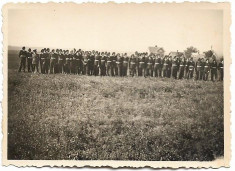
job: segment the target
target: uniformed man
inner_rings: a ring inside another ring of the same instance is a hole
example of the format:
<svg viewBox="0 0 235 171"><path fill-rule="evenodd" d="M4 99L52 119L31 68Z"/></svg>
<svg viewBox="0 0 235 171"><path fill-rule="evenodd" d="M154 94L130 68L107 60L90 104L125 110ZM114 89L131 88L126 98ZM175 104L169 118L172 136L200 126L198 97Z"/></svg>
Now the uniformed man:
<svg viewBox="0 0 235 171"><path fill-rule="evenodd" d="M76 50L77 49L74 49L70 51L70 73L72 74L76 74L77 62L76 57L77 59Z"/></svg>
<svg viewBox="0 0 235 171"><path fill-rule="evenodd" d="M117 63L117 57L114 51L112 54L112 72L114 76L118 76L118 71L116 61Z"/></svg>
<svg viewBox="0 0 235 171"><path fill-rule="evenodd" d="M129 59L126 52L123 57L122 71L122 76L127 76L128 64Z"/></svg>
<svg viewBox="0 0 235 171"><path fill-rule="evenodd" d="M22 50L20 50L19 55L20 60L20 64L19 67L18 72L22 72L21 71L22 68L24 73L25 72L26 62L27 52L25 51L25 47L22 47Z"/></svg>
<svg viewBox="0 0 235 171"><path fill-rule="evenodd" d="M42 62L41 58L43 57L44 49L41 49L41 53L39 55L39 59L40 71L42 74Z"/></svg>
<svg viewBox="0 0 235 171"><path fill-rule="evenodd" d="M45 53L44 51L45 62L45 66L44 71L47 75L49 73L50 63L50 49L48 48L47 48Z"/></svg>
<svg viewBox="0 0 235 171"><path fill-rule="evenodd" d="M182 79L184 75L185 61L184 57L181 56L179 60L179 72L178 79Z"/></svg>
<svg viewBox="0 0 235 171"><path fill-rule="evenodd" d="M64 67L64 72L65 74L69 74L70 72L70 55L68 50L64 50L64 56L65 60Z"/></svg>
<svg viewBox="0 0 235 171"><path fill-rule="evenodd" d="M224 73L224 68L223 70L224 63L223 65L224 62L222 57L219 64L218 63L218 68L220 75L220 79L218 80L223 81Z"/></svg>
<svg viewBox="0 0 235 171"><path fill-rule="evenodd" d="M130 74L132 77L137 74L136 70L137 72L137 59L134 54L132 54L130 59L129 60L129 70Z"/></svg>
<svg viewBox="0 0 235 171"><path fill-rule="evenodd" d="M78 74L82 74L83 70L83 58L81 49L79 49L77 55L78 53L77 60L78 64L77 65L77 72Z"/></svg>
<svg viewBox="0 0 235 171"><path fill-rule="evenodd" d="M55 74L55 66L57 62L55 61L59 60L57 58L57 54L56 54L54 49L53 48L50 54L50 74Z"/></svg>
<svg viewBox="0 0 235 171"><path fill-rule="evenodd" d="M41 72L42 74L46 74L47 73L46 70L47 67L46 64L47 66L46 61L47 55L46 54L46 50L45 47L42 51L41 56L41 64L42 68Z"/></svg>
<svg viewBox="0 0 235 171"><path fill-rule="evenodd" d="M210 66L209 59L206 59L204 67L204 71L203 80L207 81L208 80L208 76L210 71Z"/></svg>
<svg viewBox="0 0 235 171"><path fill-rule="evenodd" d="M172 77L175 79L177 79L178 65L178 61L176 56L174 56L172 63Z"/></svg>
<svg viewBox="0 0 235 171"><path fill-rule="evenodd" d="M107 55L106 71L107 72L106 75L109 76L113 76L112 69L112 55L111 57L109 52Z"/></svg>
<svg viewBox="0 0 235 171"><path fill-rule="evenodd" d="M200 79L201 71L201 59L199 58L196 63L196 68L195 66L196 74L196 80L199 80Z"/></svg>
<svg viewBox="0 0 235 171"><path fill-rule="evenodd" d="M86 51L84 51L82 52L83 60L83 73L84 75L88 75L88 55Z"/></svg>
<svg viewBox="0 0 235 171"><path fill-rule="evenodd" d="M192 79L193 77L195 65L195 62L194 62L192 57L191 56L189 63L189 70L188 74L187 79Z"/></svg>
<svg viewBox="0 0 235 171"><path fill-rule="evenodd" d="M156 77L160 77L161 75L161 59L160 55L156 55L158 56L154 59L154 76Z"/></svg>
<svg viewBox="0 0 235 171"><path fill-rule="evenodd" d="M172 65L172 56L169 56L168 59L167 72L167 77L170 78L171 77Z"/></svg>
<svg viewBox="0 0 235 171"><path fill-rule="evenodd" d="M95 56L95 52L94 49L91 53L90 51L90 58L91 62L90 67L90 75L94 75L94 66Z"/></svg>
<svg viewBox="0 0 235 171"><path fill-rule="evenodd" d="M184 78L187 79L187 77L189 70L189 58L186 58L185 61L185 69Z"/></svg>
<svg viewBox="0 0 235 171"><path fill-rule="evenodd" d="M118 52L117 57L116 65L117 69L117 74L118 76L122 76L122 66L123 62L122 64L123 60L123 58Z"/></svg>
<svg viewBox="0 0 235 171"><path fill-rule="evenodd" d="M168 73L168 56L165 56L163 60L163 64L162 69L163 73L163 77L167 77Z"/></svg>
<svg viewBox="0 0 235 171"><path fill-rule="evenodd" d="M203 80L204 75L205 71L205 62L204 58L201 58L201 64L200 71L200 75L199 79L202 80Z"/></svg>
<svg viewBox="0 0 235 171"><path fill-rule="evenodd" d="M28 72L31 72L32 70L32 57L33 51L32 53L31 48L29 48L27 54L27 64Z"/></svg>
<svg viewBox="0 0 235 171"><path fill-rule="evenodd" d="M138 76L144 76L145 78L146 74L146 67L145 54L143 53L139 55L138 62Z"/></svg>
<svg viewBox="0 0 235 171"><path fill-rule="evenodd" d="M32 72L37 73L39 72L39 70L38 66L39 60L38 56L37 51L36 49L33 50L32 59Z"/></svg>
<svg viewBox="0 0 235 171"><path fill-rule="evenodd" d="M64 57L62 49L60 49L58 55L58 71L59 73L63 73L64 71Z"/></svg>
<svg viewBox="0 0 235 171"><path fill-rule="evenodd" d="M147 62L146 69L146 76L154 77L153 76L153 67L154 63L153 54L150 54L146 59L146 64Z"/></svg>
<svg viewBox="0 0 235 171"><path fill-rule="evenodd" d="M95 58L94 61L94 66L93 71L94 69L94 75L97 76L99 75L99 68L100 60L100 56L99 52L96 52L94 58Z"/></svg>
<svg viewBox="0 0 235 171"><path fill-rule="evenodd" d="M217 80L217 63L215 59L214 58L211 64L211 68L210 66L211 70L211 81L213 81Z"/></svg>
<svg viewBox="0 0 235 171"><path fill-rule="evenodd" d="M106 74L106 57L103 51L101 54L99 66L100 70L100 76L105 76Z"/></svg>
<svg viewBox="0 0 235 171"><path fill-rule="evenodd" d="M54 68L54 72L57 73L58 73L58 59L59 49L56 49L55 53L56 55L56 59Z"/></svg>

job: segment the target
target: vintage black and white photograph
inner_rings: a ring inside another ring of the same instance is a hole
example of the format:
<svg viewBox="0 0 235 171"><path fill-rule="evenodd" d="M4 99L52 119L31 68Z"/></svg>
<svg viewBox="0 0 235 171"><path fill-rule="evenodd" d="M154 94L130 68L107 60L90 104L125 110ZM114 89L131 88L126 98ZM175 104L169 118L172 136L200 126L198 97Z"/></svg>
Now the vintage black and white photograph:
<svg viewBox="0 0 235 171"><path fill-rule="evenodd" d="M178 161L180 166L180 161L208 163L219 161L214 167L227 166L230 156L228 124L229 110L229 96L229 69L230 53L229 27L230 21L229 14L230 8L229 3L174 3L162 4L158 3L148 4L85 3L81 4L71 3L49 3L23 4L6 4L3 10L4 18L4 43L5 51L4 68L6 85L5 102L6 127L4 137L6 144L5 163L10 163L28 161L61 161L116 161L128 161L132 162L143 161Z"/></svg>

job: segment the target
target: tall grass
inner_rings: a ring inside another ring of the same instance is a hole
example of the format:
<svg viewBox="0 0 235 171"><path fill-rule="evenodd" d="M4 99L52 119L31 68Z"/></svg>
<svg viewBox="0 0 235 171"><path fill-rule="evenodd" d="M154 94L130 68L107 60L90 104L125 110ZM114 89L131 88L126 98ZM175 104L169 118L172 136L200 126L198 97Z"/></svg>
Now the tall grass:
<svg viewBox="0 0 235 171"><path fill-rule="evenodd" d="M14 70L9 70L8 95L8 159L47 160L55 160L59 159L74 160L167 160L192 160L203 161L212 160L224 154L223 95L223 84L219 82L205 82L201 81L146 78L128 78L67 75L48 75L24 73L18 73Z"/></svg>

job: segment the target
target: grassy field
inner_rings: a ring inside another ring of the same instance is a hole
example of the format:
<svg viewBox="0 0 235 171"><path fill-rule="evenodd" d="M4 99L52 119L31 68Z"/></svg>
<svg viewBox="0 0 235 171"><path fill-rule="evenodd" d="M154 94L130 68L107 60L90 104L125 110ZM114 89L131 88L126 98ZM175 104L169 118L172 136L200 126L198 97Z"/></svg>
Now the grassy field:
<svg viewBox="0 0 235 171"><path fill-rule="evenodd" d="M218 157L222 157L224 153L223 96L223 84L219 82L210 82L187 80L179 80L156 78L131 78L103 77L68 75L48 75L25 73L18 73L15 57L9 56L8 101L8 159L17 159L38 160L42 159L95 160L194 160L204 161L213 160Z"/></svg>

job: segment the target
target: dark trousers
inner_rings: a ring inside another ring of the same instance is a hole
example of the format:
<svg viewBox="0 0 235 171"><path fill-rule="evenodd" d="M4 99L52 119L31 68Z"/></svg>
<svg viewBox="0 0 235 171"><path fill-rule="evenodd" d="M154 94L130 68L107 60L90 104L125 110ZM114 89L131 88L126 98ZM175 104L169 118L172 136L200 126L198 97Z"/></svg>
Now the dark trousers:
<svg viewBox="0 0 235 171"><path fill-rule="evenodd" d="M112 66L112 71L111 71L114 77L115 76L117 75L117 68L115 63L113 63Z"/></svg>
<svg viewBox="0 0 235 171"><path fill-rule="evenodd" d="M50 74L53 74L51 73L55 74L55 61L50 61Z"/></svg>
<svg viewBox="0 0 235 171"><path fill-rule="evenodd" d="M89 67L89 75L93 75L94 73L94 65L92 61Z"/></svg>
<svg viewBox="0 0 235 171"><path fill-rule="evenodd" d="M209 70L205 70L203 74L203 80L206 81L208 80L209 72Z"/></svg>
<svg viewBox="0 0 235 171"><path fill-rule="evenodd" d="M143 67L139 67L138 70L138 76L144 76L145 78L146 74L146 69Z"/></svg>
<svg viewBox="0 0 235 171"><path fill-rule="evenodd" d="M155 65L154 68L154 76L156 77L160 77L161 75L161 69L159 64L157 65Z"/></svg>
<svg viewBox="0 0 235 171"><path fill-rule="evenodd" d="M76 60L74 60L70 62L70 70L72 74L77 74L77 69L76 69L78 64Z"/></svg>
<svg viewBox="0 0 235 171"><path fill-rule="evenodd" d="M127 76L127 66L123 66L122 71L122 76Z"/></svg>
<svg viewBox="0 0 235 171"><path fill-rule="evenodd" d="M199 79L202 80L203 80L204 73L204 69L201 69L200 71L200 75Z"/></svg>
<svg viewBox="0 0 235 171"><path fill-rule="evenodd" d="M99 74L99 69L98 65L94 65L94 69L93 67L94 72L93 70L94 76L98 76Z"/></svg>
<svg viewBox="0 0 235 171"><path fill-rule="evenodd" d="M48 72L47 68L47 65L45 60L42 60L42 69L41 73L44 74L48 73L47 70Z"/></svg>
<svg viewBox="0 0 235 171"><path fill-rule="evenodd" d="M32 64L32 71L35 72L39 72L38 63L36 64Z"/></svg>
<svg viewBox="0 0 235 171"><path fill-rule="evenodd" d="M62 60L59 60L58 63L58 73L63 73L63 71L64 65Z"/></svg>
<svg viewBox="0 0 235 171"><path fill-rule="evenodd" d="M220 77L220 81L223 81L224 73L223 68L221 68L219 69Z"/></svg>
<svg viewBox="0 0 235 171"><path fill-rule="evenodd" d="M184 74L184 66L180 66L179 69L179 74L178 78L181 79L183 78Z"/></svg>
<svg viewBox="0 0 235 171"><path fill-rule="evenodd" d="M68 68L68 64L64 64L63 67L63 73L66 73L67 74L69 70Z"/></svg>
<svg viewBox="0 0 235 171"><path fill-rule="evenodd" d="M171 76L171 69L172 71L171 67L168 67L167 70L167 77L170 78Z"/></svg>
<svg viewBox="0 0 235 171"><path fill-rule="evenodd" d="M211 69L211 81L217 80L217 69Z"/></svg>
<svg viewBox="0 0 235 171"><path fill-rule="evenodd" d="M112 70L113 72L112 66L108 64L106 69L107 73L107 76L113 76Z"/></svg>
<svg viewBox="0 0 235 171"><path fill-rule="evenodd" d="M168 73L168 69L166 68L164 68L163 71L163 77L167 77Z"/></svg>
<svg viewBox="0 0 235 171"><path fill-rule="evenodd" d="M187 74L187 79L192 79L193 78L193 74L194 70L193 69L189 69L188 76Z"/></svg>
<svg viewBox="0 0 235 171"><path fill-rule="evenodd" d="M189 70L189 68L185 68L184 78L187 79L188 74Z"/></svg>
<svg viewBox="0 0 235 171"><path fill-rule="evenodd" d="M48 59L47 58L45 62L45 66L44 70L47 75L49 72L50 64L50 60Z"/></svg>
<svg viewBox="0 0 235 171"><path fill-rule="evenodd" d="M42 61L43 60L39 59L40 71L42 74Z"/></svg>
<svg viewBox="0 0 235 171"><path fill-rule="evenodd" d="M118 76L122 76L123 73L121 72L123 72L122 69L123 68L121 64L118 64L117 67L117 74Z"/></svg>
<svg viewBox="0 0 235 171"><path fill-rule="evenodd" d="M106 67L104 66L100 66L100 76L105 76L106 74Z"/></svg>
<svg viewBox="0 0 235 171"><path fill-rule="evenodd" d="M28 72L31 72L32 70L32 59L31 58L27 58L27 66Z"/></svg>
<svg viewBox="0 0 235 171"><path fill-rule="evenodd" d="M26 61L26 57L20 57L20 63L19 67L18 72L21 72L21 68L25 73Z"/></svg>
<svg viewBox="0 0 235 171"><path fill-rule="evenodd" d="M83 70L83 65L82 61L79 61L78 64L77 68L78 72L77 70L78 74L82 74Z"/></svg>
<svg viewBox="0 0 235 171"><path fill-rule="evenodd" d="M130 70L130 74L133 78L134 75L136 75L136 66L134 65L132 66L131 66L129 70Z"/></svg>
<svg viewBox="0 0 235 171"><path fill-rule="evenodd" d="M152 66L147 66L146 71L146 76L151 76L152 78L153 74L153 70Z"/></svg>
<svg viewBox="0 0 235 171"><path fill-rule="evenodd" d="M172 69L172 77L176 79L177 79L177 75L178 67L177 66L173 66Z"/></svg>

